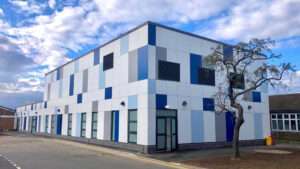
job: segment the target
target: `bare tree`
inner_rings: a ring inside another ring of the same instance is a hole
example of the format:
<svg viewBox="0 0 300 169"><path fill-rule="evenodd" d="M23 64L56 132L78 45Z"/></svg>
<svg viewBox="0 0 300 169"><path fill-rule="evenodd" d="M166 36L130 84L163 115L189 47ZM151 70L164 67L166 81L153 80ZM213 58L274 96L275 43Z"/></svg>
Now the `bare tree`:
<svg viewBox="0 0 300 169"><path fill-rule="evenodd" d="M233 158L240 158L239 143L239 139L240 129L245 120L244 117L244 108L241 102L243 97L252 91L257 89L263 85L267 85L269 84L273 86L280 84L280 81L286 72L294 70L290 63L283 63L279 65L272 64L274 59L279 59L282 55L275 55L271 48L276 44L273 40L267 39L253 39L246 43L239 43L234 46L218 46L210 56L206 57L205 61L207 65L213 65L217 72L223 73L222 75L225 81L225 82L218 86L218 91L216 95L216 102L217 112L222 113L229 111L233 112L235 121L232 145L233 149ZM229 53L225 51L234 51Z"/></svg>

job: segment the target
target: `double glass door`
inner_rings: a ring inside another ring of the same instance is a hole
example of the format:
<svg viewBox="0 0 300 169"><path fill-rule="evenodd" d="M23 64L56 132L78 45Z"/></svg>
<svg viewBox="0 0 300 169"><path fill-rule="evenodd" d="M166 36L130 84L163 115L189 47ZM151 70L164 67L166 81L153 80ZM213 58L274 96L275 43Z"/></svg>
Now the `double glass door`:
<svg viewBox="0 0 300 169"><path fill-rule="evenodd" d="M177 146L177 112L174 110L158 110L157 113L157 118L156 145L157 151L171 151L176 150Z"/></svg>

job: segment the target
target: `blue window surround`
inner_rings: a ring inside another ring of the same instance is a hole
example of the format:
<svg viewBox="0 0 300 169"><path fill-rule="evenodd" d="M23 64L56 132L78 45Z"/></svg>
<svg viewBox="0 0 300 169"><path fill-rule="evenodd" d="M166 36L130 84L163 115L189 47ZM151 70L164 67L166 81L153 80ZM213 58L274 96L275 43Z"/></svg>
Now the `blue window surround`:
<svg viewBox="0 0 300 169"><path fill-rule="evenodd" d="M206 111L214 111L215 110L214 99L210 98L203 98L203 110Z"/></svg>
<svg viewBox="0 0 300 169"><path fill-rule="evenodd" d="M105 100L111 99L112 97L112 87L109 87L105 88Z"/></svg>
<svg viewBox="0 0 300 169"><path fill-rule="evenodd" d="M57 73L56 80L60 80L60 69L58 69L57 68L56 75Z"/></svg>
<svg viewBox="0 0 300 169"><path fill-rule="evenodd" d="M74 94L74 74L72 74L71 76L70 74L70 78L69 89L69 96L73 96Z"/></svg>
<svg viewBox="0 0 300 169"><path fill-rule="evenodd" d="M156 28L155 24L149 23L148 26L148 44L151 45L155 46L156 44Z"/></svg>
<svg viewBox="0 0 300 169"><path fill-rule="evenodd" d="M98 48L94 50L94 65L98 65L100 62L100 51L99 50L101 49Z"/></svg>
<svg viewBox="0 0 300 169"><path fill-rule="evenodd" d="M198 79L199 68L202 67L202 59L201 55L191 53L190 56L190 80L191 84L199 84L199 77Z"/></svg>
<svg viewBox="0 0 300 169"><path fill-rule="evenodd" d="M261 93L256 91L253 91L252 94L252 101L255 102L261 102Z"/></svg>
<svg viewBox="0 0 300 169"><path fill-rule="evenodd" d="M144 47L138 49L138 80L143 80L148 78L148 46L144 46Z"/></svg>
<svg viewBox="0 0 300 169"><path fill-rule="evenodd" d="M156 94L156 109L165 109L165 107L167 104L167 95L161 94Z"/></svg>
<svg viewBox="0 0 300 169"><path fill-rule="evenodd" d="M77 102L78 104L82 103L82 94L78 94L77 97Z"/></svg>

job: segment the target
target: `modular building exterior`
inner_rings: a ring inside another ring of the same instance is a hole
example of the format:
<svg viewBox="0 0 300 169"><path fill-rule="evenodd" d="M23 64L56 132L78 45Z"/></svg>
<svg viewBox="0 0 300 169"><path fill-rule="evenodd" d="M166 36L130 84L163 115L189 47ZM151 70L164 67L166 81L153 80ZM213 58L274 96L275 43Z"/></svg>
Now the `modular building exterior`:
<svg viewBox="0 0 300 169"><path fill-rule="evenodd" d="M233 116L230 112L224 113L216 113L214 96L220 84L224 83L224 77L221 72L215 72L213 67L205 64L204 60L217 46L221 45L228 56L234 55L232 47L223 43L152 22L147 22L127 32L80 57L69 62L46 74L44 97L42 102L28 105L17 108L18 124L20 131L28 131L34 133L79 140L109 146L135 150L147 153L165 151L202 148L226 145L232 141L233 131ZM261 143L265 137L270 135L270 124L267 88L264 86L240 98L244 107L252 107L245 110L245 122L241 129L240 139L247 143ZM252 65L254 69L258 65Z"/></svg>

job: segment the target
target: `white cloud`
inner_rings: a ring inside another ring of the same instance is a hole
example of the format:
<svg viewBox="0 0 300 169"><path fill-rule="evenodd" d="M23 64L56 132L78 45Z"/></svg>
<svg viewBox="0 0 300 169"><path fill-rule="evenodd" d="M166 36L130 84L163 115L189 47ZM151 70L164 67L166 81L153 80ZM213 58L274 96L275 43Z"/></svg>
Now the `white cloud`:
<svg viewBox="0 0 300 169"><path fill-rule="evenodd" d="M275 94L292 93L300 93L300 70L299 70L295 72L286 73L284 77L283 77L281 81L281 85L278 85L273 88L274 87L270 87L270 94Z"/></svg>
<svg viewBox="0 0 300 169"><path fill-rule="evenodd" d="M56 0L49 0L48 3L50 8L53 8L51 9L55 8L56 4Z"/></svg>
<svg viewBox="0 0 300 169"><path fill-rule="evenodd" d="M0 17L4 16L3 8L2 10L0 7Z"/></svg>
<svg viewBox="0 0 300 169"><path fill-rule="evenodd" d="M41 14L44 9L46 6L42 4L39 4L34 1L20 0L9 0L9 3L13 5L19 9L21 11L16 10L16 12L26 14Z"/></svg>
<svg viewBox="0 0 300 169"><path fill-rule="evenodd" d="M255 37L262 38L266 38L270 37L274 39L287 38L296 36L300 36L300 11L299 13L300 5L300 0L246 0L244 1L240 1L234 6L229 10L228 14L224 16L219 18L213 22L211 29L207 33L208 35L223 39L230 39L247 40Z"/></svg>

